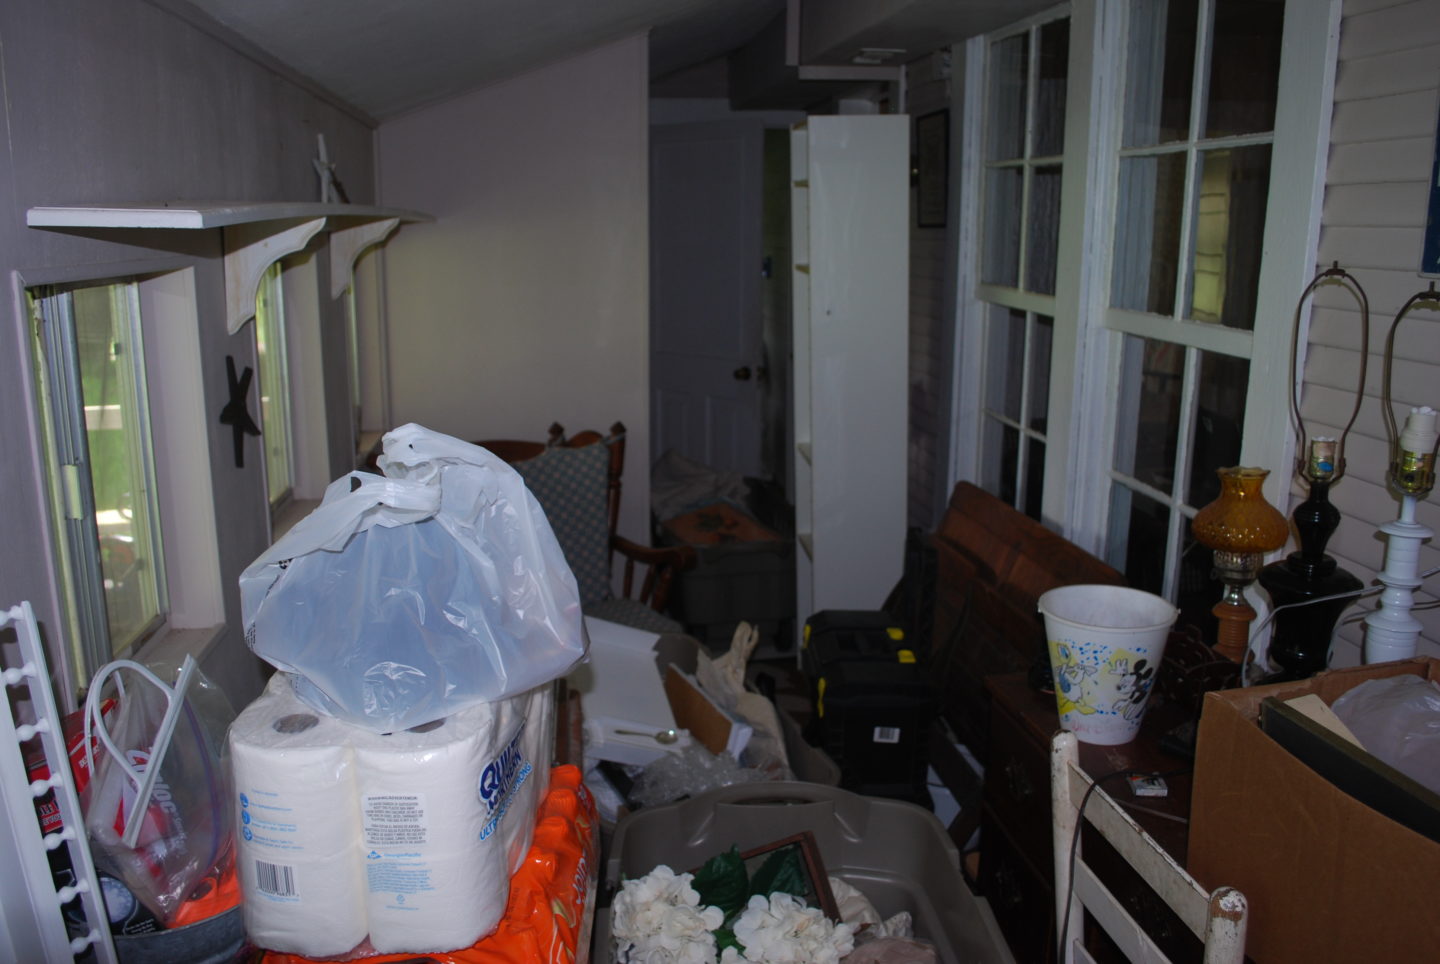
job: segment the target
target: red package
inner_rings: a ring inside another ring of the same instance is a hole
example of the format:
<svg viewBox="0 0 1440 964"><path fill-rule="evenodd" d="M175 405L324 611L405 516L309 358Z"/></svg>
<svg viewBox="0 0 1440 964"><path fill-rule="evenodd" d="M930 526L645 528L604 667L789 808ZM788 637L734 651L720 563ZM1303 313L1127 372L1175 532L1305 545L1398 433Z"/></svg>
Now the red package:
<svg viewBox="0 0 1440 964"><path fill-rule="evenodd" d="M69 758L77 797L89 784L90 774L84 747L84 709L67 714L62 720L62 734ZM59 831L64 826L52 790L36 800L36 808L40 819L42 833L47 834ZM51 773L48 763L38 745L27 755L27 774L31 782L49 780ZM102 701L101 708L102 717L108 717L116 705L116 700L112 698ZM98 749L98 739L92 735L91 745L93 750Z"/></svg>

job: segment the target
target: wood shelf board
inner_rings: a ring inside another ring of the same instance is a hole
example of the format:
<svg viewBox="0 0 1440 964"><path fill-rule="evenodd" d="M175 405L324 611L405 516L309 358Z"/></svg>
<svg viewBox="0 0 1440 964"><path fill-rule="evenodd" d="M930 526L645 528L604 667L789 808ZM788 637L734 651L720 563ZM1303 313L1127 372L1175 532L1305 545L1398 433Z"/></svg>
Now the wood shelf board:
<svg viewBox="0 0 1440 964"><path fill-rule="evenodd" d="M431 222L435 218L421 212L372 206L314 202L241 202L235 201L177 202L42 206L28 208L25 222L31 227L76 228L135 228L191 230L216 228L267 221L325 218L364 220L380 220L394 218L406 223Z"/></svg>

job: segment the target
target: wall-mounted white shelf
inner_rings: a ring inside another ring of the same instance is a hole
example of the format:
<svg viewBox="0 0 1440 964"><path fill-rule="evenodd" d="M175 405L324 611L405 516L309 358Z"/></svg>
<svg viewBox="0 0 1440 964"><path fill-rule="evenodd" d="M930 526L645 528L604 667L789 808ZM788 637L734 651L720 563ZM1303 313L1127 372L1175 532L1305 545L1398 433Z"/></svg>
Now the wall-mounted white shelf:
<svg viewBox="0 0 1440 964"><path fill-rule="evenodd" d="M337 299L349 285L354 264L365 249L384 240L400 223L433 222L433 216L419 212L392 208L320 202L215 202L124 203L100 205L39 206L27 210L27 226L78 231L223 229L225 234L226 318L228 332L235 333L254 315L255 294L261 277L273 262L304 248L317 233L328 229L331 235L331 293Z"/></svg>
<svg viewBox="0 0 1440 964"><path fill-rule="evenodd" d="M311 202L253 202L215 201L195 202L128 203L91 205L36 206L27 210L27 225L31 227L120 229L127 228L148 228L192 230L217 228L257 222L323 218L340 218L371 221L396 218L403 222L431 222L434 218L421 212L372 206Z"/></svg>

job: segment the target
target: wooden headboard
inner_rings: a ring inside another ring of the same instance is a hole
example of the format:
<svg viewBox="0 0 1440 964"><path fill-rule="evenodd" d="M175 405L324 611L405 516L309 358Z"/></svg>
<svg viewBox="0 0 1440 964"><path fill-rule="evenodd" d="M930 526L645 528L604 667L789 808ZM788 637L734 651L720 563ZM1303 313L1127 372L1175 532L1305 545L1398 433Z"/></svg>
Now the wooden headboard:
<svg viewBox="0 0 1440 964"><path fill-rule="evenodd" d="M1026 669L1044 656L1044 625L1035 605L1042 594L1055 586L1084 583L1126 584L1122 573L975 485L961 481L952 492L947 511L932 539L937 559L932 644L941 686L940 711L962 742L983 758L987 713L983 678L987 675Z"/></svg>

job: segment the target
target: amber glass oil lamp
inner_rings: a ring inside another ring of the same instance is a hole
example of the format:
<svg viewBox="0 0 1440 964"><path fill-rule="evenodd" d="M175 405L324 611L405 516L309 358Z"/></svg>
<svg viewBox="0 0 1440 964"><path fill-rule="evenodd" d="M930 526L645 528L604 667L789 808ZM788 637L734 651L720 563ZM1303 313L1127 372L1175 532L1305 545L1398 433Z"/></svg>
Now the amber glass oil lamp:
<svg viewBox="0 0 1440 964"><path fill-rule="evenodd" d="M1266 554L1282 547L1288 539L1289 529L1284 516L1264 498L1263 484L1270 471L1262 468L1237 466L1218 469L1220 492L1215 500L1201 509L1192 521L1192 531L1198 541L1213 551L1214 574L1224 585L1223 595L1212 611L1219 623L1215 650L1236 663L1243 662L1249 641L1249 625L1256 617L1255 609L1245 600L1244 589L1256 579Z"/></svg>

